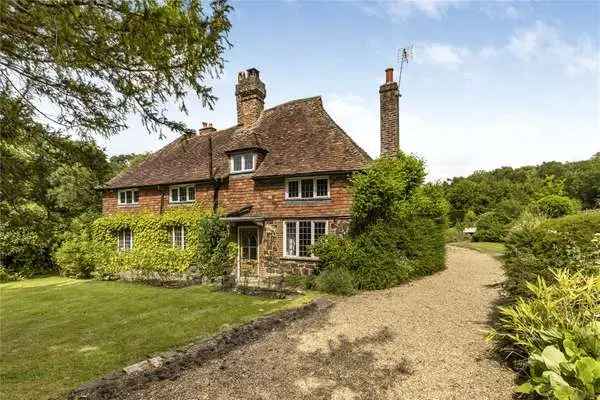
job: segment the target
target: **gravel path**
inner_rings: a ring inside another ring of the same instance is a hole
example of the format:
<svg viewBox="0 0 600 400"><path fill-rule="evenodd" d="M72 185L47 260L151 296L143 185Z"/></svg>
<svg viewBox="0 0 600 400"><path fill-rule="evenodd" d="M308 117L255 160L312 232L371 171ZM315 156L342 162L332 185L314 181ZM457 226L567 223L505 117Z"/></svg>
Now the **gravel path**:
<svg viewBox="0 0 600 400"><path fill-rule="evenodd" d="M513 373L487 358L488 345L483 338L492 304L498 297L497 284L503 279L500 263L489 256L471 250L449 247L446 271L393 289L366 293L338 301L328 315L310 317L270 336L259 342L240 348L224 358L190 370L176 380L153 383L141 391L132 394L127 399L278 399L400 399L412 400L465 399L510 399L513 385Z"/></svg>

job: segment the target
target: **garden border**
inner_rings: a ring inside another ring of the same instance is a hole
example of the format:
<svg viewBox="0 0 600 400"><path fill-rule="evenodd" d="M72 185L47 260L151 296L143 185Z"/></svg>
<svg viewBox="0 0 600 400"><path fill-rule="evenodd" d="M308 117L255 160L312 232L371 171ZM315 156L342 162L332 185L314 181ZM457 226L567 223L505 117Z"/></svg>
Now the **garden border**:
<svg viewBox="0 0 600 400"><path fill-rule="evenodd" d="M153 357L108 374L101 378L84 384L71 391L68 396L68 400L105 400L118 398L123 394L140 389L149 382L170 379L174 380L185 370L222 356L242 346L261 339L271 332L283 328L292 322L319 311L326 311L333 305L332 301L322 298L318 298L300 307L281 311L274 314L259 318L243 325L227 330L207 339L170 351L160 353Z"/></svg>

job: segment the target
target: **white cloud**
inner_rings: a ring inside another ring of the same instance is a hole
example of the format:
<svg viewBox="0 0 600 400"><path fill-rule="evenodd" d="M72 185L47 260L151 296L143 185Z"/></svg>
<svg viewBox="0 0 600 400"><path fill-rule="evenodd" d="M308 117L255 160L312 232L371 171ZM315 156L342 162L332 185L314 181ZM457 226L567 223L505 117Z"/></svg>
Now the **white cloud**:
<svg viewBox="0 0 600 400"><path fill-rule="evenodd" d="M367 15L376 16L382 16L386 15L395 18L404 19L416 13L424 14L429 17L434 18L440 18L445 15L449 9L460 6L465 1L459 0L378 0L375 2L362 2L359 6Z"/></svg>
<svg viewBox="0 0 600 400"><path fill-rule="evenodd" d="M510 39L506 49L515 56L523 61L529 62L534 61L548 62L561 65L564 69L566 74L572 77L584 73L594 72L598 69L600 54L600 50L594 47L589 39L584 37L577 42L569 41L562 37L559 30L555 26L549 25L541 21L537 21L532 26L516 31Z"/></svg>
<svg viewBox="0 0 600 400"><path fill-rule="evenodd" d="M469 55L469 50L465 48L456 47L449 45L437 43L429 43L425 44L422 44L417 47L415 57L416 62L423 63L427 63L455 68L464 62L465 57Z"/></svg>

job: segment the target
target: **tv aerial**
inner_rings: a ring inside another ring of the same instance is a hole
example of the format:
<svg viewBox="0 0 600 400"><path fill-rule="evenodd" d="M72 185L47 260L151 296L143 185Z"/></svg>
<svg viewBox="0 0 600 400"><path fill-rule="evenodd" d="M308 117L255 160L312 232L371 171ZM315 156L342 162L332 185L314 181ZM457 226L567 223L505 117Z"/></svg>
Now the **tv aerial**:
<svg viewBox="0 0 600 400"><path fill-rule="evenodd" d="M412 60L414 57L414 44L404 48L399 49L397 53L397 61L399 64L399 73L398 84L400 88L404 65L409 63L409 60Z"/></svg>

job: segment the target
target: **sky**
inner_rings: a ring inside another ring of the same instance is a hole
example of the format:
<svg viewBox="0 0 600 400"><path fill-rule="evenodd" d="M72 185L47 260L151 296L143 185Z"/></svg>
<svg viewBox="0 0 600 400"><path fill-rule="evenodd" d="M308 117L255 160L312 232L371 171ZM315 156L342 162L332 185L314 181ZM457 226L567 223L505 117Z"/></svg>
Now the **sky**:
<svg viewBox="0 0 600 400"><path fill-rule="evenodd" d="M290 100L318 95L322 96L325 108L339 125L374 158L379 153L379 86L384 82L386 67L398 68L397 49L414 45L414 56L404 68L401 84L400 115L400 148L426 159L429 181L467 175L476 170L537 164L551 160L565 161L587 159L600 150L600 2L568 1L450 1L417 0L309 2L297 1L246 1L233 3L232 28L229 38L234 46L225 53L226 63L224 74L214 82L214 94L219 98L213 110L205 109L192 95L188 99L188 116L170 106L167 115L198 129L205 120L219 129L236 124L234 87L238 72L252 67L259 69L267 88L266 108ZM162 139L145 131L137 117L131 115L127 131L100 143L110 155L157 150L175 138L174 133Z"/></svg>

